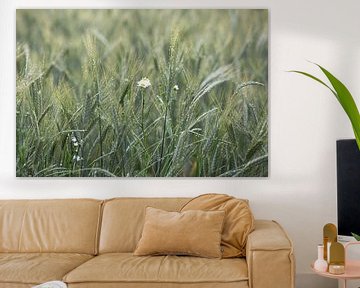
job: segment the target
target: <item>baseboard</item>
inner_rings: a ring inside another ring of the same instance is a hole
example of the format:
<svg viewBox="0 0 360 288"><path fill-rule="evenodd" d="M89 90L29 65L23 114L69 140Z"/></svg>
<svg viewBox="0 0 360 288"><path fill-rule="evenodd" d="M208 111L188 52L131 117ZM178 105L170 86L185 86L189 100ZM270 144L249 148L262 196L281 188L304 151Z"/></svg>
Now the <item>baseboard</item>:
<svg viewBox="0 0 360 288"><path fill-rule="evenodd" d="M310 273L305 273L301 274L297 274L296 277L296 288L338 288L338 281L336 280L318 276L318 275Z"/></svg>

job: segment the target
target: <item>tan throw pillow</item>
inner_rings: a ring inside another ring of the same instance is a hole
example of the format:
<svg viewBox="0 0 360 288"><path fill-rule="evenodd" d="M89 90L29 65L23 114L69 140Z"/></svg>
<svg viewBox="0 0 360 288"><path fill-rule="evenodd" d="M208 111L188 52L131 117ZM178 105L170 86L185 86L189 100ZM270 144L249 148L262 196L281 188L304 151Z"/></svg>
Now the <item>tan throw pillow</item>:
<svg viewBox="0 0 360 288"><path fill-rule="evenodd" d="M221 258L221 235L225 213L224 211L193 211L193 210L182 212L170 212L150 207L146 208L145 220L141 237L133 254L138 256L151 255L189 255L210 258Z"/></svg>
<svg viewBox="0 0 360 288"><path fill-rule="evenodd" d="M191 200L182 207L181 211L196 210L202 210L213 211L222 210L226 213L222 235L221 246L223 251L222 256L224 258L241 257L246 256L246 243L248 234L254 230L254 218L248 204L248 200L241 200L225 194L203 194Z"/></svg>

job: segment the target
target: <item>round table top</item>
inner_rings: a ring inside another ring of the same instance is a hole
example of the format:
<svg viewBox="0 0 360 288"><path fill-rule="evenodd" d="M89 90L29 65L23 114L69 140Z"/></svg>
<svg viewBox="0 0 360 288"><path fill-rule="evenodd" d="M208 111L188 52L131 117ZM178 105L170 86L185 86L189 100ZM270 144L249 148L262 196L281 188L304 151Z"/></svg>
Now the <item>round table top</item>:
<svg viewBox="0 0 360 288"><path fill-rule="evenodd" d="M311 265L312 270L317 274L326 277L336 279L341 279L345 280L352 279L360 279L360 261L353 261L349 260L347 261L346 262L345 269L345 273L343 274L332 274L328 272L321 272L314 269L314 264Z"/></svg>

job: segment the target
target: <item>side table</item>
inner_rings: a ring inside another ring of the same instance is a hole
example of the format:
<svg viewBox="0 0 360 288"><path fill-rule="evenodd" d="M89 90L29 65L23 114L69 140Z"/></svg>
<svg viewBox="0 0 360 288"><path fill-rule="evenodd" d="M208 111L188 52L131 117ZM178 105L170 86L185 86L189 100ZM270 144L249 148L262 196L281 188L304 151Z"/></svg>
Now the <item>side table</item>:
<svg viewBox="0 0 360 288"><path fill-rule="evenodd" d="M348 260L347 257L347 248L352 245L360 245L360 242L349 242L344 245L345 249L345 272L346 273L337 275L327 272L322 272L315 270L313 264L311 266L312 270L317 274L323 277L331 278L336 279L343 282L343 288L347 288L347 281L349 280L353 280L360 279L360 259L358 260Z"/></svg>

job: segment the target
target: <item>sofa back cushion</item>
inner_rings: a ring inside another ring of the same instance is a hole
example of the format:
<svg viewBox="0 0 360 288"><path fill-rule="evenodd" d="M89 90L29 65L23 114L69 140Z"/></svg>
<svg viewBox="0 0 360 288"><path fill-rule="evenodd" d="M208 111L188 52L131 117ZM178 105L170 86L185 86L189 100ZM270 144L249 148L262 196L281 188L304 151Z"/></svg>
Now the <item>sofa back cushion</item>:
<svg viewBox="0 0 360 288"><path fill-rule="evenodd" d="M222 258L242 257L246 257L246 244L248 235L254 230L254 217L249 206L249 201L247 200L236 199L235 197L224 194L203 194L189 201L181 210L182 211L194 210L217 211L222 210L226 212L223 231L222 230L221 244L223 253L222 254Z"/></svg>
<svg viewBox="0 0 360 288"><path fill-rule="evenodd" d="M189 198L118 198L108 200L104 202L99 248L99 253L133 252L141 236L144 222L145 210L148 206L169 211L179 211L183 205L189 201Z"/></svg>
<svg viewBox="0 0 360 288"><path fill-rule="evenodd" d="M0 200L0 253L9 252L24 252L28 253L49 252L97 254L97 242L101 211L102 201L87 199L67 199L65 200Z"/></svg>

